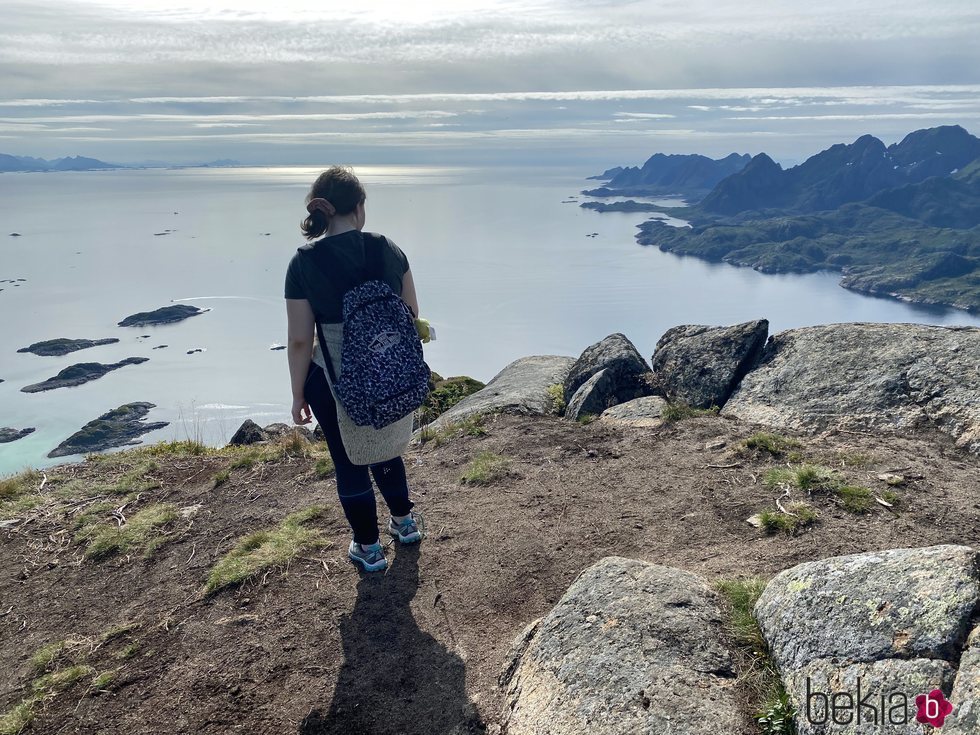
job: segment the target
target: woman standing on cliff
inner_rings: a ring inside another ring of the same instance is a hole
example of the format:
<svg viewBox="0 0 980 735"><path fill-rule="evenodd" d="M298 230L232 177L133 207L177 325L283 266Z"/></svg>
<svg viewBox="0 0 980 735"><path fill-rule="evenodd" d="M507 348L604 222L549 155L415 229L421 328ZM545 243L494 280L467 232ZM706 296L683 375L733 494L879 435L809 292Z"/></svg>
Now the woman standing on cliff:
<svg viewBox="0 0 980 735"><path fill-rule="evenodd" d="M311 410L323 430L335 468L338 496L354 534L347 555L367 571L380 571L388 567L379 538L376 502L370 476L374 478L389 510L388 532L402 543L413 543L422 539L409 495L404 463L401 456L411 437L412 414L381 429L355 425L334 396L325 359L331 359L334 375L340 375L343 326L343 296L346 291L362 282L368 262L365 242L381 244L383 279L405 302L417 319L419 309L412 275L405 252L383 235L364 233L366 193L350 168L334 166L318 176L306 198L308 215L300 227L307 240L316 240L299 247L288 265L285 282L288 329L288 360L292 390L292 419L299 425L311 423ZM318 321L326 344L321 346L314 338Z"/></svg>

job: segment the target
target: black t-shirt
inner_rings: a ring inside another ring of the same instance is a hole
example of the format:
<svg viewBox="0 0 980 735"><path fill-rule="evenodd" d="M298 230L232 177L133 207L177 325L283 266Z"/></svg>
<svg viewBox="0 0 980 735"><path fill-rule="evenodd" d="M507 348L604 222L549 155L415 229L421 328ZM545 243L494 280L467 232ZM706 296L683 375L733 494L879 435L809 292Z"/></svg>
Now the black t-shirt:
<svg viewBox="0 0 980 735"><path fill-rule="evenodd" d="M336 235L327 237L299 247L289 263L286 274L284 293L286 299L308 299L316 317L326 323L343 322L343 295L321 270L320 265L336 269L341 282L356 286L365 270L364 238L359 230L353 230ZM370 232L384 241L383 256L383 279L397 295L401 295L402 279L409 266L407 258L403 251L385 236ZM312 262L311 253L299 252L316 249L317 262Z"/></svg>

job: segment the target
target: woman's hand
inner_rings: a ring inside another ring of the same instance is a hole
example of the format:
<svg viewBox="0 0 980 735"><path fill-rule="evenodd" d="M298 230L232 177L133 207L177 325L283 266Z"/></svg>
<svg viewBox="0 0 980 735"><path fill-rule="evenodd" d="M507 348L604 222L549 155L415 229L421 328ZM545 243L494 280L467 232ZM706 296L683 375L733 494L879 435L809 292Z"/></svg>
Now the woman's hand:
<svg viewBox="0 0 980 735"><path fill-rule="evenodd" d="M310 423L312 420L312 413L307 401L303 398L294 398L292 406L292 417L295 424L301 425Z"/></svg>

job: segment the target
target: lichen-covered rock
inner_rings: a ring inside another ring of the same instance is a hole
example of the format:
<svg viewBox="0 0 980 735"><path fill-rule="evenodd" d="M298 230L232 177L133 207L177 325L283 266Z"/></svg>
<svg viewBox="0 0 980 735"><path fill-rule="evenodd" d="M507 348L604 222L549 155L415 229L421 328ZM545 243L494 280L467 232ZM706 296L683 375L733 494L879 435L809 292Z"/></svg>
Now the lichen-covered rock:
<svg viewBox="0 0 980 735"><path fill-rule="evenodd" d="M942 728L942 735L975 735L980 732L980 625L973 631L962 654L951 695L949 698L955 709Z"/></svg>
<svg viewBox="0 0 980 735"><path fill-rule="evenodd" d="M887 659L873 662L842 664L832 659L819 659L788 675L784 681L788 693L797 703L797 735L923 735L932 731L916 721L915 696L938 689L949 692L956 671L949 661L920 658L911 660Z"/></svg>
<svg viewBox="0 0 980 735"><path fill-rule="evenodd" d="M967 546L941 546L862 553L803 563L782 572L771 580L755 606L755 614L774 659L782 671L795 670L816 659L832 657L854 662L867 662L889 657L904 658L920 657L954 659L966 633L971 614L980 599L980 575L977 552Z"/></svg>
<svg viewBox="0 0 980 735"><path fill-rule="evenodd" d="M609 369L602 369L581 385L569 401L564 413L565 417L576 421L585 414L599 415L607 408L617 404L613 374Z"/></svg>
<svg viewBox="0 0 980 735"><path fill-rule="evenodd" d="M796 710L798 735L861 735L926 733L916 720L915 696L938 689L948 693L953 683L956 663L972 616L980 600L980 556L969 547L948 545L863 553L804 563L780 573L769 583L755 606L755 615ZM881 718L883 694L889 715L884 724L870 720L872 709L864 706L865 720L856 721L858 709L848 709L847 702L873 701ZM829 701L830 717L814 716L813 707Z"/></svg>
<svg viewBox="0 0 980 735"><path fill-rule="evenodd" d="M549 392L549 386L563 383L575 359L563 356L530 356L516 360L508 365L480 390L468 396L438 417L429 427L437 430L472 415L499 412L526 414L556 414L555 399Z"/></svg>
<svg viewBox="0 0 980 735"><path fill-rule="evenodd" d="M656 383L669 399L699 408L724 405L741 380L760 358L768 336L768 320L761 319L725 327L717 327L698 325L681 325L668 330L659 340L651 361Z"/></svg>
<svg viewBox="0 0 980 735"><path fill-rule="evenodd" d="M613 406L602 412L600 420L636 427L657 427L663 425L662 412L667 403L663 398L658 396L645 396Z"/></svg>
<svg viewBox="0 0 980 735"><path fill-rule="evenodd" d="M231 438L229 444L238 446L247 445L267 440L268 436L263 429L250 419L246 419Z"/></svg>
<svg viewBox="0 0 980 735"><path fill-rule="evenodd" d="M573 364L564 382L564 399L568 405L578 389L601 370L606 370L609 383L619 402L650 394L652 390L644 377L650 375L650 368L630 340L620 333L614 333L587 348Z"/></svg>
<svg viewBox="0 0 980 735"><path fill-rule="evenodd" d="M744 732L734 693L734 672L729 652L722 643L721 619L715 595L701 578L689 572L618 557L607 557L584 571L547 615L522 633L500 682L507 687L503 731L508 735L632 735L636 733L670 733L674 735L714 735Z"/></svg>
<svg viewBox="0 0 980 735"><path fill-rule="evenodd" d="M814 431L830 427L879 428L898 430L937 429L953 437L957 445L980 454L980 328L898 324L853 323L816 326L784 331L771 337L758 367L748 373L722 410L722 414L769 426L800 431Z"/></svg>

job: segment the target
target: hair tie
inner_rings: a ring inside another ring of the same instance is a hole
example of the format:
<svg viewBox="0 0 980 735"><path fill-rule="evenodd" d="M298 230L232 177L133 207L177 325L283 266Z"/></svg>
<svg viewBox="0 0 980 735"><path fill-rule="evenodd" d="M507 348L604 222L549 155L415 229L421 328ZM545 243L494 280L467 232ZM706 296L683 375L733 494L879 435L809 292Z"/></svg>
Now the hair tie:
<svg viewBox="0 0 980 735"><path fill-rule="evenodd" d="M321 211L328 217L332 217L336 212L334 205L325 198L314 198L308 203L307 208L308 212L311 214L315 211Z"/></svg>

